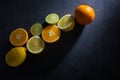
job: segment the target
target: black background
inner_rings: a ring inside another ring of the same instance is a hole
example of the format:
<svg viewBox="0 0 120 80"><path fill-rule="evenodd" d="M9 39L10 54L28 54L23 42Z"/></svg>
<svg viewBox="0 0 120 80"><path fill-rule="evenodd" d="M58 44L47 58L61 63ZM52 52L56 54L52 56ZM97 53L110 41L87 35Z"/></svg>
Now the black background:
<svg viewBox="0 0 120 80"><path fill-rule="evenodd" d="M3 80L9 80L7 79L14 80L94 80L115 80L115 78L119 78L120 69L120 0L1 0L0 3L0 79ZM29 28L30 30L31 25L37 22L41 23L44 27L46 26L45 22L45 18L47 14L52 13L57 13L61 17L66 14L71 13L74 17L74 11L76 7L83 3L90 5L95 9L96 15L94 22L88 25L84 26L82 26L76 23L75 27L72 31L68 32L67 33L62 31L61 37L58 41L58 42L51 44L47 44L46 42L46 47L44 51L40 54L36 55L30 54L32 53L27 52L27 58L23 64L18 67L14 68L7 66L4 59L6 52L15 46L13 46L10 44L9 40L9 36L12 30L16 29L16 28L20 27L24 28L30 33Z"/></svg>

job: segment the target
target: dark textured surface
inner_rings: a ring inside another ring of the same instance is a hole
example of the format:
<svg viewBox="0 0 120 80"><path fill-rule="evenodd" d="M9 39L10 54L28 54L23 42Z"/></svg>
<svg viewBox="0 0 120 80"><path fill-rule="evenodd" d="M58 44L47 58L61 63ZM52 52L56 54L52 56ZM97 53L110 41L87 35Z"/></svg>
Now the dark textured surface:
<svg viewBox="0 0 120 80"><path fill-rule="evenodd" d="M1 0L0 3L0 79L3 80L9 80L7 79L14 80L94 80L116 80L113 78L119 78L120 69L120 19L119 21L120 15L120 0L13 0ZM23 64L18 67L14 68L8 67L5 62L4 59L6 52L12 48L13 47L9 42L9 35L12 30L19 27L23 27L24 28L29 32L30 26L35 23L39 22L44 25L45 21L44 20L46 15L52 12L59 13L60 17L68 13L72 14L73 15L74 14L74 10L78 5L84 3L91 5L95 9L96 15L94 22L84 27L78 24L77 23L73 31L67 33L63 32L59 41L53 44L46 44L46 47L42 54L38 55L33 55L28 52L27 54L27 58Z"/></svg>

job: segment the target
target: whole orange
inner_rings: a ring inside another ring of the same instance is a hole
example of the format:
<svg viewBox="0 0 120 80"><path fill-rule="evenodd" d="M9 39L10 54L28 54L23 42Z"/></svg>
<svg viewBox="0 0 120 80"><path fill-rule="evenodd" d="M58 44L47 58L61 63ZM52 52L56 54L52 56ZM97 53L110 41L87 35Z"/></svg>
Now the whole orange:
<svg viewBox="0 0 120 80"><path fill-rule="evenodd" d="M82 4L78 6L77 6L74 13L75 18L76 22L82 25L86 25L91 23L91 21L92 23L95 17L95 13L94 8L93 8L90 6L86 4Z"/></svg>

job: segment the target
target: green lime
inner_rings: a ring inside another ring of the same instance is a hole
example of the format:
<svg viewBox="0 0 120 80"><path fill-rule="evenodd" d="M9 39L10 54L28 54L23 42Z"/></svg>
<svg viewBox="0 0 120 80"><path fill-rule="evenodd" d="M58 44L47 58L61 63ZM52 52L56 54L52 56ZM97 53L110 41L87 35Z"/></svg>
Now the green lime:
<svg viewBox="0 0 120 80"><path fill-rule="evenodd" d="M64 31L70 31L74 28L75 24L75 21L72 15L71 14L67 14L65 15L61 18L60 19L58 22L58 24L57 24L60 29Z"/></svg>
<svg viewBox="0 0 120 80"><path fill-rule="evenodd" d="M41 35L43 27L42 26L40 23L36 23L32 25L30 31L32 35L36 36Z"/></svg>
<svg viewBox="0 0 120 80"><path fill-rule="evenodd" d="M59 22L59 18L58 14L54 13L51 13L47 15L45 19L45 21L49 24L57 24L58 20Z"/></svg>

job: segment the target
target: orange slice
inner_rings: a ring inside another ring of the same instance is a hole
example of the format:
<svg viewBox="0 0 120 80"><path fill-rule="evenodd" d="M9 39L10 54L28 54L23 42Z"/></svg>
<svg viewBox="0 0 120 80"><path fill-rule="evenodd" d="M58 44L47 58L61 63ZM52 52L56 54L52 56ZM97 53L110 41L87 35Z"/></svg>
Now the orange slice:
<svg viewBox="0 0 120 80"><path fill-rule="evenodd" d="M18 28L14 30L13 30L10 35L9 39L11 44L15 46L21 46L25 45L28 39L28 35L27 31L23 28Z"/></svg>
<svg viewBox="0 0 120 80"><path fill-rule="evenodd" d="M50 43L56 42L60 37L61 32L60 32L59 28L55 25L50 25L46 27L45 27L42 32L42 37L45 42Z"/></svg>

